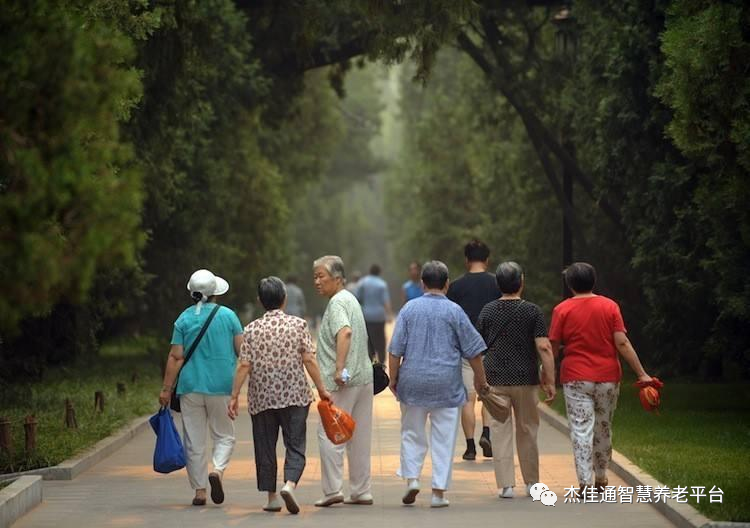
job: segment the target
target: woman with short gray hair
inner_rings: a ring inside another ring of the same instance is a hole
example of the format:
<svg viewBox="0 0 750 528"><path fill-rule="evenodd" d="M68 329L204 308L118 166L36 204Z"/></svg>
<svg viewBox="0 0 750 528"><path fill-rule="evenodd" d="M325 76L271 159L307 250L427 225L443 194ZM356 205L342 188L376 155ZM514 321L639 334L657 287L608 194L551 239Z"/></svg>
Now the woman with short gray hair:
<svg viewBox="0 0 750 528"><path fill-rule="evenodd" d="M315 260L313 267L315 290L329 301L320 324L317 345L317 357L325 386L332 393L331 401L355 418L356 426L353 436L345 445L334 445L327 437L321 423L318 430L321 464L321 480L324 496L315 502L315 506L326 507L343 502L350 504L367 505L373 504L370 469L373 395L373 371L368 352L367 344L368 338L363 313L357 298L345 288L344 262L337 256L325 256ZM348 456L350 497L345 500L343 493L343 469L345 448Z"/></svg>
<svg viewBox="0 0 750 528"><path fill-rule="evenodd" d="M539 425L538 400L539 377L538 360L542 363L542 387L547 397L544 403L550 403L555 398L554 371L554 361L543 314L538 305L526 301L521 298L525 280L521 266L515 262L502 262L496 269L496 280L502 296L498 299L487 304L481 311L477 321L477 328L487 344L488 349L484 359L485 371L491 392L508 397L512 410L512 416L503 423L491 418L495 475L499 498L512 498L515 481L513 435L514 419L519 462L527 493L532 485L539 482L539 459L537 435Z"/></svg>
<svg viewBox="0 0 750 528"><path fill-rule="evenodd" d="M321 399L330 399L330 394L325 388L314 356L311 337L304 319L283 313L287 298L285 285L280 278L272 276L260 280L258 287L258 299L266 310L264 316L249 324L245 329L228 410L230 418L236 419L239 407L238 397L245 379L249 374L248 397L248 409L251 417L258 489L268 494L268 501L263 510L273 512L281 511L281 505L276 495L277 462L275 449L280 428L286 450L284 469L284 483L280 493L288 511L295 514L300 511L294 493L305 466L306 421L312 396L305 374L305 368L315 384Z"/></svg>
<svg viewBox="0 0 750 528"><path fill-rule="evenodd" d="M446 297L449 280L448 267L440 261L431 261L424 264L421 273L421 280L425 294L404 305L398 316L390 345L389 364L391 390L401 404L401 450L399 475L407 481L406 491L402 499L403 504L413 504L420 490L419 480L428 446L431 451L432 469L430 507L441 508L450 505L444 494L450 486L452 471L452 462L461 410L467 399L462 374L462 359L468 360L473 371L474 389L481 394L487 387L480 354L485 350L485 344L462 308ZM430 442L427 437L426 423L430 419Z"/></svg>

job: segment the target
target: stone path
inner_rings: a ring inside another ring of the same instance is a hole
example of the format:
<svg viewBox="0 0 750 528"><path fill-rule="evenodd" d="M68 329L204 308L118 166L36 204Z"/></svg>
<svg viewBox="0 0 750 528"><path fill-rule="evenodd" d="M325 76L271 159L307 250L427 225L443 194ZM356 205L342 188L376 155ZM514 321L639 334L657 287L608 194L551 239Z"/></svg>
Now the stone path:
<svg viewBox="0 0 750 528"><path fill-rule="evenodd" d="M296 495L303 508L299 515L265 513L261 510L265 497L256 491L249 416L244 412L237 423L237 444L232 462L225 476L226 502L220 506L193 507L189 505L192 495L184 470L168 475L154 474L151 464L155 436L150 430L137 435L128 445L72 481L44 481L44 502L13 525L18 528L151 526L161 528L221 527L248 526L256 527L319 526L325 527L384 528L391 526L478 528L493 526L529 527L552 526L556 528L588 526L670 526L669 521L648 504L563 504L564 489L576 483L569 438L543 423L540 430L541 478L559 497L556 507L545 506L526 496L521 485L516 488L517 498L497 499L492 461L481 457L473 463L461 460L464 443L460 437L456 449L452 488L447 496L452 501L449 509L429 509L429 491L422 491L413 507L402 506L400 499L405 484L395 476L399 458L399 408L387 390L375 398L372 462L374 506L339 505L326 509L315 508L312 504L321 494L319 484L320 468L316 435L317 413L311 411L308 428L307 466ZM423 473L423 486L429 486L429 454ZM625 485L611 473L610 485ZM522 481L517 467L517 483Z"/></svg>

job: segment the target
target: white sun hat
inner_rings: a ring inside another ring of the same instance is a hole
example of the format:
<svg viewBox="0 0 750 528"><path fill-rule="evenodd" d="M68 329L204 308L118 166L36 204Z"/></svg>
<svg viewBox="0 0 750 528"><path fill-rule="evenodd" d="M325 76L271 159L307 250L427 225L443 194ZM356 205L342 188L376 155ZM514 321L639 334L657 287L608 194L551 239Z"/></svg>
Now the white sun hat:
<svg viewBox="0 0 750 528"><path fill-rule="evenodd" d="M197 300L196 310L196 314L200 313L202 305L213 295L224 295L229 289L229 283L224 279L215 275L210 271L205 269L201 269L194 272L191 276L187 284L187 288L194 300Z"/></svg>

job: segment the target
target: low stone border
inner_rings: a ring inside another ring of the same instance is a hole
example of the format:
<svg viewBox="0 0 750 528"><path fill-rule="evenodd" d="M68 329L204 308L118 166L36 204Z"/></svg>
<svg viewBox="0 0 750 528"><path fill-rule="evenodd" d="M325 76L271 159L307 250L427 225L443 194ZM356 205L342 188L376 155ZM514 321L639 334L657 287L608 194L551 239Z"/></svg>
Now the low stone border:
<svg viewBox="0 0 750 528"><path fill-rule="evenodd" d="M9 527L17 520L42 502L42 476L22 476L17 479L11 484L0 491L0 526L5 527Z"/></svg>
<svg viewBox="0 0 750 528"><path fill-rule="evenodd" d="M677 526L684 528L712 528L722 526L738 526L747 525L747 523L722 523L714 522L699 512L691 505L684 503L675 503L670 501L669 503L665 502L651 503L655 508ZM650 486L654 488L665 485L649 474L645 472L621 453L613 449L610 464L610 469L630 486ZM567 421L555 411L543 404L539 406L541 416L550 426L569 436L570 432Z"/></svg>
<svg viewBox="0 0 750 528"><path fill-rule="evenodd" d="M81 473L90 468L122 447L133 437L149 427L149 421L150 415L138 417L114 434L100 441L91 448L72 459L67 460L56 466L49 468L49 473L44 476L44 480L71 480Z"/></svg>
<svg viewBox="0 0 750 528"><path fill-rule="evenodd" d="M0 475L0 482L24 476L39 475L45 480L71 480L80 474L121 448L133 437L149 427L150 414L135 419L110 436L101 440L93 446L73 458L66 460L55 466L12 474Z"/></svg>

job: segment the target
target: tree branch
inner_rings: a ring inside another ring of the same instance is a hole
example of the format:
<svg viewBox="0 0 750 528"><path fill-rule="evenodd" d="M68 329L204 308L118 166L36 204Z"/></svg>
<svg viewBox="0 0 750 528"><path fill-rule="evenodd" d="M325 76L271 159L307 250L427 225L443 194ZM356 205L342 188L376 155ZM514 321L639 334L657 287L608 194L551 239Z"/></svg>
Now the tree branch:
<svg viewBox="0 0 750 528"><path fill-rule="evenodd" d="M319 46L302 55L291 53L284 56L277 63L266 64L267 69L277 75L300 74L306 71L343 62L366 53L368 44L375 35L371 32L353 39L334 49Z"/></svg>
<svg viewBox="0 0 750 528"><path fill-rule="evenodd" d="M618 227L622 227L622 219L618 209L605 198L595 196L594 185L590 179L580 168L577 163L536 116L520 99L507 83L502 82L503 59L502 55L495 54L495 58L498 63L499 68L494 67L478 47L465 33L461 32L457 37L459 47L469 55L485 74L493 85L506 99L517 112L522 119L529 135L535 134L544 143L589 196L593 199L608 218ZM486 31L491 29L491 22L488 26L483 22ZM493 48L492 41L489 48Z"/></svg>
<svg viewBox="0 0 750 528"><path fill-rule="evenodd" d="M584 254L588 246L573 206L566 198L553 166L547 154L547 149L535 126L529 121L529 112L520 112L514 103L515 99L511 97L514 101L508 100L517 110L526 129L528 135L536 151L544 172L556 198L562 208L563 214L570 224L573 234ZM493 77L493 68L480 49L470 39L465 33L459 33L458 38L460 48L469 54L486 75Z"/></svg>

